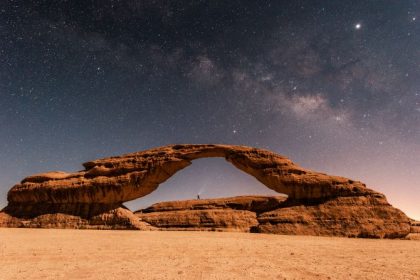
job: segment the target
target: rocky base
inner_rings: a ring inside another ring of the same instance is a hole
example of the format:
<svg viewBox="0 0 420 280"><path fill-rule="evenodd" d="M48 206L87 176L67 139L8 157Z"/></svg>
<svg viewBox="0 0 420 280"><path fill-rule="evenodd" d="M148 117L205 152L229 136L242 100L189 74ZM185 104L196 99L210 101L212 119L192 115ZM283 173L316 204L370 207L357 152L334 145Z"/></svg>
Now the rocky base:
<svg viewBox="0 0 420 280"><path fill-rule="evenodd" d="M410 232L414 234L420 234L420 221L412 220L410 220L411 230Z"/></svg>
<svg viewBox="0 0 420 280"><path fill-rule="evenodd" d="M211 210L187 210L140 214L138 216L141 220L153 225L161 230L181 230L204 231L227 231L250 232L250 229L258 225L255 212L239 210L219 209Z"/></svg>
<svg viewBox="0 0 420 280"><path fill-rule="evenodd" d="M222 231L232 231L249 232L258 226L257 214L272 209L276 209L285 201L286 197L244 196L239 197L212 199L177 201L164 202L155 204L148 208L136 212L137 216L142 220L152 225L161 230L177 230Z"/></svg>
<svg viewBox="0 0 420 280"><path fill-rule="evenodd" d="M270 197L248 196L219 199L177 201L158 203L146 209L135 212L140 219L161 230L201 230L234 231L297 235L341 236L346 237L387 238L402 238L410 234L410 222L404 213L388 204L384 197L380 195L374 196L342 197L325 201L312 202L290 201L282 197Z"/></svg>
<svg viewBox="0 0 420 280"><path fill-rule="evenodd" d="M358 197L342 197L311 205L306 205L290 202L283 207L275 210L263 213L258 216L259 225L258 232L268 233L283 234L313 235L330 236L356 237L379 238L404 238L410 231L410 227L409 220L402 211L392 207L382 196L362 196Z"/></svg>
<svg viewBox="0 0 420 280"><path fill-rule="evenodd" d="M90 215L76 213L73 211L60 211L61 206L57 206L54 211L47 211L42 213L38 210L33 212L39 212L35 215L22 215L20 211L18 216L9 207L4 209L0 213L0 227L36 228L78 229L118 229L141 230L155 230L151 225L141 221L129 210L124 207L118 207L100 212L94 212ZM47 209L51 209L52 207L48 205Z"/></svg>
<svg viewBox="0 0 420 280"><path fill-rule="evenodd" d="M410 221L411 227L410 233L411 234L407 235L405 239L412 240L420 240L420 221L412 220L412 218Z"/></svg>
<svg viewBox="0 0 420 280"><path fill-rule="evenodd" d="M227 231L298 235L309 235L378 238L405 238L409 233L416 234L420 233L420 224L407 218L404 213L390 205L382 195L377 194L369 196L340 197L322 201L301 201L288 199L282 196L275 197L259 196L243 196L228 198L176 201L157 203L148 208L133 213L122 205L87 204L62 205L58 204L44 205L26 205L26 207L10 205L0 212L0 227L51 228L96 229L166 230L211 231Z"/></svg>

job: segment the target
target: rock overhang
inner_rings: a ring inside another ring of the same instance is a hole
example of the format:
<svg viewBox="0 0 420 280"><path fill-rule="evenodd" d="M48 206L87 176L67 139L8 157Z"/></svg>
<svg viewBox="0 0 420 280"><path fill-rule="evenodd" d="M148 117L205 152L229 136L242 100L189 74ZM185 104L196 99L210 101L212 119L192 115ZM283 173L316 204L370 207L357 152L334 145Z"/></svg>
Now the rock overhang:
<svg viewBox="0 0 420 280"><path fill-rule="evenodd" d="M0 226L93 228L160 229L159 224L151 224L140 221L136 215L124 207L122 203L142 197L154 191L161 184L177 172L189 166L195 158L222 157L239 169L255 178L270 189L288 196L286 200L274 207L267 205L256 211L245 209L226 208L229 214L220 209L203 209L186 216L187 212L181 209L163 214L158 211L147 216L151 223L158 219L168 219L167 226L182 220L182 228L188 227L189 218L195 219L198 228L200 219L213 220L215 225L225 225L247 231L247 225L252 225L252 231L270 233L326 235L361 237L386 237L391 238L402 237L410 233L410 223L406 215L388 203L384 195L368 188L361 182L338 176L333 176L305 169L294 163L288 158L270 151L246 146L207 144L176 144L133 153L90 161L83 164L84 170L72 173L56 171L33 175L25 178L8 192L8 205L0 214ZM258 203L258 198L249 198L249 203ZM235 218L244 219L245 223L235 222Z"/></svg>
<svg viewBox="0 0 420 280"><path fill-rule="evenodd" d="M347 195L361 195L375 192L368 189L360 182L336 176L329 176L325 174L307 170L300 167L287 158L269 151L250 147L229 145L180 144L166 146L145 151L101 159L84 163L85 170L73 173L59 172L50 172L27 177L9 191L7 200L11 203L35 202L58 203L100 203L123 202L139 198L148 194L153 191L163 182L180 170L190 165L193 160L201 158L216 157L222 157L239 169L254 177L270 189L287 195L295 199L317 199Z"/></svg>

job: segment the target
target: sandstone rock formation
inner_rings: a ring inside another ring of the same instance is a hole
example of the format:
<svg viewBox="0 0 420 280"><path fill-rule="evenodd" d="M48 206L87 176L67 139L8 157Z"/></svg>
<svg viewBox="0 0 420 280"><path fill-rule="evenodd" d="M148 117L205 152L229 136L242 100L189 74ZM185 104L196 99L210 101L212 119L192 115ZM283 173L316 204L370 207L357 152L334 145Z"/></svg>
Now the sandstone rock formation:
<svg viewBox="0 0 420 280"><path fill-rule="evenodd" d="M269 151L249 147L225 145L171 145L144 151L92 161L84 164L85 170L73 173L52 172L30 176L12 188L8 194L8 205L0 215L0 225L7 226L74 227L154 229L151 225L143 221L136 220L131 212L124 208L123 203L146 195L152 192L162 183L178 171L190 165L192 160L207 157L223 157L238 168L254 177L269 188L288 196L285 206L275 209L270 208L263 212L250 211L258 214L258 225L256 231L278 233L381 237L402 237L408 234L410 230L409 220L402 212L389 205L383 195L367 188L363 183L338 176L332 176L304 169L284 157ZM214 210L202 213L219 224L228 217ZM248 212L241 217L250 225L255 222ZM230 223L232 227L244 227L233 218Z"/></svg>
<svg viewBox="0 0 420 280"><path fill-rule="evenodd" d="M420 240L420 221L415 221L417 220L410 219L410 223L411 227L410 234L406 236L405 240L406 239L411 240Z"/></svg>
<svg viewBox="0 0 420 280"><path fill-rule="evenodd" d="M49 228L72 229L125 229L148 230L154 230L155 228L147 223L141 221L129 210L123 207L119 207L114 209L100 213L95 214L88 216L76 214L67 214L66 211L61 211L57 209L43 214L33 215L19 215L19 213L13 212L7 208L0 212L0 227L13 227L36 228Z"/></svg>
<svg viewBox="0 0 420 280"><path fill-rule="evenodd" d="M136 212L140 219L161 230L202 230L235 231L286 234L316 235L333 236L364 237L378 238L383 237L403 237L398 233L406 227L406 217L402 212L392 207L384 200L361 197L343 197L327 201L314 205L295 204L283 197L244 196L229 198L164 202L155 204L148 208ZM219 215L221 211L224 216Z"/></svg>
<svg viewBox="0 0 420 280"><path fill-rule="evenodd" d="M410 220L411 228L411 233L420 234L420 221L412 220Z"/></svg>
<svg viewBox="0 0 420 280"><path fill-rule="evenodd" d="M366 196L360 196L356 197L341 197L320 202L310 205L306 205L292 202L286 203L281 208L261 214L258 218L259 223L258 232L283 234L317 235L380 238L400 238L405 236L409 233L409 228L407 224L407 216L399 210L394 208L388 203L384 197Z"/></svg>
<svg viewBox="0 0 420 280"><path fill-rule="evenodd" d="M223 231L236 231L249 232L258 226L257 214L270 210L277 209L286 199L286 197L247 196L240 196L240 197L208 199L163 202L155 204L148 208L135 212L141 220L161 230L200 230Z"/></svg>

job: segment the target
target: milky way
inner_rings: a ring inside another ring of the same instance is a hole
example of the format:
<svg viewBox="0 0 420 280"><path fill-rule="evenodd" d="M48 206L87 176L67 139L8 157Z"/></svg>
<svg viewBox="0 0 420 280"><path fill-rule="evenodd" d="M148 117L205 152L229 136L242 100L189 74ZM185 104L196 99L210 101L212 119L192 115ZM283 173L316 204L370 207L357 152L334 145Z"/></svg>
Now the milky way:
<svg viewBox="0 0 420 280"><path fill-rule="evenodd" d="M287 156L304 167L365 181L370 187L386 194L391 203L413 217L420 219L420 46L419 1L280 1L98 1L6 1L0 9L0 205L6 205L6 192L13 184L30 174L52 170L74 171L81 168L81 162L112 155L136 151L173 143L228 143L266 148ZM200 192L204 198L251 193L271 193L252 179L217 160L204 160L178 174L154 194L134 203L132 207L144 206L158 200L191 198Z"/></svg>

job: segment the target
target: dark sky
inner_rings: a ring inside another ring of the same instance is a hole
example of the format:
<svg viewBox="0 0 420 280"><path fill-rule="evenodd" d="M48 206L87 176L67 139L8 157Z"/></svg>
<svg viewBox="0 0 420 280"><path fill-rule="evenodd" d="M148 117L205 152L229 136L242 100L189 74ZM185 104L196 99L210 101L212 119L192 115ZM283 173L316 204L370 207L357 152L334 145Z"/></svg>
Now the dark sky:
<svg viewBox="0 0 420 280"><path fill-rule="evenodd" d="M74 171L81 169L82 162L98 158L146 149L171 143L221 143L246 145L269 149L287 156L304 167L364 181L372 188L385 193L391 203L413 217L420 219L420 6L419 0L381 1L163 1L112 1L108 0L76 1L7 1L2 1L0 13L0 207L6 205L6 193L11 186L29 174L54 170ZM192 198L199 192L203 198L252 193L261 194L272 193L253 179L218 159L201 160L173 177L152 195L128 204L133 208L143 207L158 200Z"/></svg>

